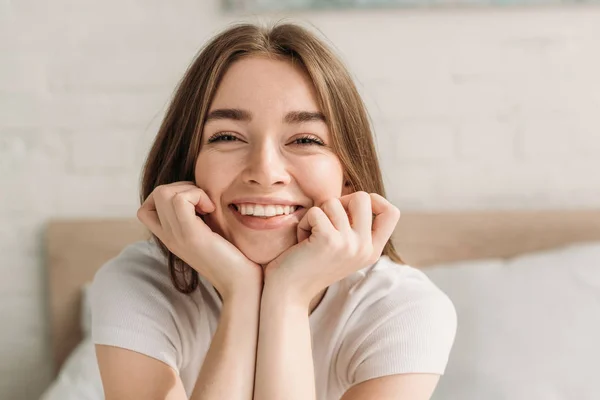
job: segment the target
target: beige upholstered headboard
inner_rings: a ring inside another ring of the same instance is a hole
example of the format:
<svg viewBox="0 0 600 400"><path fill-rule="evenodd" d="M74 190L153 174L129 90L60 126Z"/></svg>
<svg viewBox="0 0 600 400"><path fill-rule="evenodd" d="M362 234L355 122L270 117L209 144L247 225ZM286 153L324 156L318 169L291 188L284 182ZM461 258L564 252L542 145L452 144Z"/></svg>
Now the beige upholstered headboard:
<svg viewBox="0 0 600 400"><path fill-rule="evenodd" d="M422 267L443 262L494 257L510 257L533 251L547 249L577 242L600 241L600 210L583 211L518 211L478 212L403 213L393 238L405 263L417 267ZM50 319L55 371L58 371L65 359L82 338L79 324L81 288L84 283L91 281L96 270L109 259L117 255L124 246L135 241L149 237L144 228L136 219L126 220L57 220L49 223L46 237Z"/></svg>

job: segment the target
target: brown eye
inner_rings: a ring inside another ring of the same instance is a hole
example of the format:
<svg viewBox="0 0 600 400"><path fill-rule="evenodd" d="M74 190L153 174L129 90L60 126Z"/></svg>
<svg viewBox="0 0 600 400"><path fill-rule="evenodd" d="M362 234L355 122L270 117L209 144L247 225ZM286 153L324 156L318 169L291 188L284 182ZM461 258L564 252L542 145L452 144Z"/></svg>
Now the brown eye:
<svg viewBox="0 0 600 400"><path fill-rule="evenodd" d="M317 145L324 145L324 143L318 138L314 136L308 135L295 139L295 142L303 146L308 145L316 144Z"/></svg>
<svg viewBox="0 0 600 400"><path fill-rule="evenodd" d="M218 141L232 141L239 140L233 135L223 133L225 134L217 134L211 137L207 142L210 143Z"/></svg>

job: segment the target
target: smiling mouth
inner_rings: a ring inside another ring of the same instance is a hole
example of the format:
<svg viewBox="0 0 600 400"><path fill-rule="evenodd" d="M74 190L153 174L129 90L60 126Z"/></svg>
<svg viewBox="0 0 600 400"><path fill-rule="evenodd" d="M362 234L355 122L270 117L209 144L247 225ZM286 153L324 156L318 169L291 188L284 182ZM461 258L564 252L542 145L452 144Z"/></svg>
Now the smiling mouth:
<svg viewBox="0 0 600 400"><path fill-rule="evenodd" d="M287 214L283 213L284 214L279 214L267 216L258 216L247 214L242 214L237 205L233 204L230 204L229 207L235 212L245 217L252 217L262 219L268 219L278 217L283 217L287 216L292 215L303 209L303 207L299 205L295 206L296 207L294 211Z"/></svg>

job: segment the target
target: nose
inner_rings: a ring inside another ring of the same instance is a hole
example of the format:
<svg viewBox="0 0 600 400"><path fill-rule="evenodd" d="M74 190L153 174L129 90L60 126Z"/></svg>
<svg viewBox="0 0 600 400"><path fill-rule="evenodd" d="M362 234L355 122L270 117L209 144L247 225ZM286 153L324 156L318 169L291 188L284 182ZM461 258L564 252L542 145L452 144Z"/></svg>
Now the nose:
<svg viewBox="0 0 600 400"><path fill-rule="evenodd" d="M243 176L244 183L257 184L267 187L278 184L286 184L290 182L290 176L287 170L287 164L285 159L281 153L277 143L275 143L271 140L264 140L260 143L256 143L250 150Z"/></svg>

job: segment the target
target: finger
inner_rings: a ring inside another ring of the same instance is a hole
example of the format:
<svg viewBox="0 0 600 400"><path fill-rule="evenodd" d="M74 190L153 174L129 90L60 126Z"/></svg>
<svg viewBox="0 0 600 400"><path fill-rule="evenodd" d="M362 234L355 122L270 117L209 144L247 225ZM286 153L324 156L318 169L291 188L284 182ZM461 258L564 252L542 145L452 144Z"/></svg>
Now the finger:
<svg viewBox="0 0 600 400"><path fill-rule="evenodd" d="M152 192L155 205L154 207L157 213L162 229L165 234L181 234L181 232L176 232L178 224L177 223L177 218L174 212L172 202L173 197L178 193L198 187L193 182L187 181L179 181L172 183L158 186Z"/></svg>
<svg viewBox="0 0 600 400"><path fill-rule="evenodd" d="M333 225L338 231L343 232L347 232L351 230L351 228L347 213L340 201L336 198L332 198L324 202L320 208L321 208L330 220Z"/></svg>
<svg viewBox="0 0 600 400"><path fill-rule="evenodd" d="M175 195L173 199L173 208L179 228L180 233L183 238L190 237L198 232L199 229L210 229L199 216L196 215L196 210L199 206L198 205L202 203L205 210L209 205L214 211L214 206L208 197L208 196L202 189L196 188L180 192Z"/></svg>
<svg viewBox="0 0 600 400"><path fill-rule="evenodd" d="M162 226L162 228L166 235L174 235L178 237L180 234L178 227L177 218L173 209L173 197L178 193L182 191L189 190L190 186L191 185L175 183L164 185L155 188L154 192L157 213Z"/></svg>
<svg viewBox="0 0 600 400"><path fill-rule="evenodd" d="M198 200L195 205L195 209L199 214L203 215L214 212L216 210L216 206L205 191L196 187L191 190L197 191L195 190L199 190Z"/></svg>
<svg viewBox="0 0 600 400"><path fill-rule="evenodd" d="M162 226L157 213L153 195L152 192L146 199L138 211L137 214L138 219L155 235L162 241L163 239L163 233Z"/></svg>
<svg viewBox="0 0 600 400"><path fill-rule="evenodd" d="M193 186L197 187L193 181L175 181L177 182L167 183L169 184L164 184L164 186L172 187L181 186Z"/></svg>
<svg viewBox="0 0 600 400"><path fill-rule="evenodd" d="M203 190L194 185L175 185L168 187L165 204L163 208L159 208L159 218L161 209L166 216L172 233L177 237L183 239L192 233L194 229L190 226L186 226L186 232L184 232L181 223L183 217L189 215L191 220L186 221L188 224L196 222L196 213L205 214L209 211L214 211L215 207ZM199 194L191 197L183 194L192 191ZM192 199L191 210L188 199ZM202 200L202 204L198 203ZM178 210L180 211L178 216Z"/></svg>
<svg viewBox="0 0 600 400"><path fill-rule="evenodd" d="M178 193L182 191L198 189L201 190L204 194L200 199L200 200L195 206L197 212L202 215L209 213L214 212L216 208L214 204L210 199L208 195L192 181L181 181L166 185L174 187L175 193Z"/></svg>
<svg viewBox="0 0 600 400"><path fill-rule="evenodd" d="M373 222L373 247L380 254L390 237L391 237L401 215L400 210L386 199L380 195L375 193L370 194L373 213L375 214L375 218Z"/></svg>
<svg viewBox="0 0 600 400"><path fill-rule="evenodd" d="M340 201L348 211L352 222L351 223L352 229L361 235L362 238L371 237L371 233L373 220L373 214L371 196L367 193L363 191L358 191L342 197L341 196Z"/></svg>
<svg viewBox="0 0 600 400"><path fill-rule="evenodd" d="M315 238L321 235L335 234L335 230L329 218L321 208L317 207L311 207L305 214L298 224L297 230L298 242L301 242L314 234Z"/></svg>

